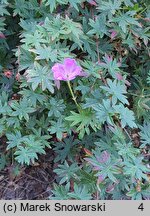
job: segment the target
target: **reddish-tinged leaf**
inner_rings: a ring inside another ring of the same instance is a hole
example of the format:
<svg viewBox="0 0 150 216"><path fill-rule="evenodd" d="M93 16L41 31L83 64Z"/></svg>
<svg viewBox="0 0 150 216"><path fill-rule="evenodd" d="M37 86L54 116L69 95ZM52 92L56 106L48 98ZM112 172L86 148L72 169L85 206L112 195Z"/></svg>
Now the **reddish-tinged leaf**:
<svg viewBox="0 0 150 216"><path fill-rule="evenodd" d="M84 149L85 154L86 152L86 156L92 156L92 152L85 148Z"/></svg>
<svg viewBox="0 0 150 216"><path fill-rule="evenodd" d="M1 39L5 39L6 38L4 34L2 33L0 33L0 37Z"/></svg>

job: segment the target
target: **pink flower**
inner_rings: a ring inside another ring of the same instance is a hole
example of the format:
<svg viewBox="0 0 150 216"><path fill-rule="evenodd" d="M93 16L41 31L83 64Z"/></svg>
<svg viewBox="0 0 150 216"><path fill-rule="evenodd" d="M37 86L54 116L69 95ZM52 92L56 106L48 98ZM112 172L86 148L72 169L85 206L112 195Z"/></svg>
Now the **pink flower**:
<svg viewBox="0 0 150 216"><path fill-rule="evenodd" d="M52 67L52 71L54 76L54 79L55 81L60 80L67 81L75 79L78 76L86 76L86 75L83 71L82 73L82 69L81 67L77 65L77 63L74 59L68 58L66 58L63 63L64 64L57 63Z"/></svg>

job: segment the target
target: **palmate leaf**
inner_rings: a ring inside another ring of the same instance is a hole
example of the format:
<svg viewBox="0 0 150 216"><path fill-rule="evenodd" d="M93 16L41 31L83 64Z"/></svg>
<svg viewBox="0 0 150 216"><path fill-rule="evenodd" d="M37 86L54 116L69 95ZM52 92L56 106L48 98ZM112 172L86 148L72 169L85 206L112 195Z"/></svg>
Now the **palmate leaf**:
<svg viewBox="0 0 150 216"><path fill-rule="evenodd" d="M56 136L60 141L63 137L63 132L66 132L66 130L64 126L64 124L62 120L62 118L60 118L56 121L51 121L51 125L48 129L48 130L51 134L55 134L56 132Z"/></svg>
<svg viewBox="0 0 150 216"><path fill-rule="evenodd" d="M127 30L128 26L133 25L135 25L141 27L140 23L136 20L138 19L133 17L135 14L135 12L133 11L129 11L124 14L121 14L121 15L112 19L113 22L117 22L119 26L125 34L126 32L127 34Z"/></svg>
<svg viewBox="0 0 150 216"><path fill-rule="evenodd" d="M26 34L24 38L20 40L22 41L21 42L25 43L29 48L36 47L40 46L40 44L44 44L45 43L46 45L47 41L47 40L43 38L43 36L42 32L38 31L40 30L35 30L35 32L33 33Z"/></svg>
<svg viewBox="0 0 150 216"><path fill-rule="evenodd" d="M131 0L122 0L122 3L123 1L125 5L128 6L134 6L134 5Z"/></svg>
<svg viewBox="0 0 150 216"><path fill-rule="evenodd" d="M26 72L27 81L31 83L32 87L33 90L35 90L40 84L43 91L47 89L52 93L54 93L54 85L52 81L53 80L53 76L48 66L43 66L38 63L36 63L34 68L32 69L28 69Z"/></svg>
<svg viewBox="0 0 150 216"><path fill-rule="evenodd" d="M61 179L59 183L62 184L65 182L68 183L70 180L71 179L73 178L78 179L78 177L76 173L79 169L80 171L80 169L77 164L77 163L74 162L74 163L70 165L66 162L68 161L65 161L64 164L60 165L57 166L59 167L55 169L54 172L57 173L58 176L62 178Z"/></svg>
<svg viewBox="0 0 150 216"><path fill-rule="evenodd" d="M128 191L129 191L127 194L127 196L131 197L133 201L134 200L140 200L144 199L145 200L149 200L150 198L150 185L148 184L141 184L141 190L139 191L138 192L136 187L133 188L132 186Z"/></svg>
<svg viewBox="0 0 150 216"><path fill-rule="evenodd" d="M105 121L110 124L112 125L113 123L113 121L111 117L113 116L114 112L114 111L111 105L111 101L109 100L103 100L101 104L99 103L100 104L95 104L91 106L96 112L96 117L99 121L100 123L104 123Z"/></svg>
<svg viewBox="0 0 150 216"><path fill-rule="evenodd" d="M76 22L75 22L67 16L64 21L62 26L60 30L60 33L63 34L63 38L66 39L68 38L69 40L73 41L78 44L78 45L82 50L82 46L81 39L86 39L85 35L84 34L82 29L82 25L80 23Z"/></svg>
<svg viewBox="0 0 150 216"><path fill-rule="evenodd" d="M22 98L25 98L30 102L31 106L36 107L37 103L43 104L46 99L46 97L42 94L41 93L43 92L38 93L37 91L37 93L32 90L24 89L18 93L20 94L24 97Z"/></svg>
<svg viewBox="0 0 150 216"><path fill-rule="evenodd" d="M2 16L6 15L10 15L10 14L6 8L7 5L5 4L0 3L0 15Z"/></svg>
<svg viewBox="0 0 150 216"><path fill-rule="evenodd" d="M100 137L102 138L97 139L96 142L93 143L96 145L95 152L96 150L98 156L98 154L100 155L102 151L106 151L110 153L110 154L116 158L118 157L117 149L115 145L114 146L114 141L112 139L112 134L107 133L105 137L104 135L102 136Z"/></svg>
<svg viewBox="0 0 150 216"><path fill-rule="evenodd" d="M56 62L57 60L57 55L58 51L56 49L52 49L50 46L42 45L44 46L39 46L35 48L37 49L30 49L29 51L33 52L33 53L37 54L37 58L36 56L35 60L42 60L46 59L47 61L51 60L51 62Z"/></svg>
<svg viewBox="0 0 150 216"><path fill-rule="evenodd" d="M2 102L0 99L0 116L1 114L5 115L10 112L10 107L9 107L7 102L3 103Z"/></svg>
<svg viewBox="0 0 150 216"><path fill-rule="evenodd" d="M25 69L29 68L31 69L34 65L34 58L32 54L30 54L32 53L22 47L20 47L20 49L16 52L16 56L20 59L19 65L19 69L17 70L21 71Z"/></svg>
<svg viewBox="0 0 150 216"><path fill-rule="evenodd" d="M31 134L27 136L24 136L23 138L23 142L26 147L32 152L34 153L34 152L39 154L43 154L45 153L44 149L45 145L48 146L48 142L45 141L45 139L39 138L35 135L31 135Z"/></svg>
<svg viewBox="0 0 150 216"><path fill-rule="evenodd" d="M114 1L110 0L108 1L102 1L101 5L99 6L101 7L98 7L99 10L106 13L107 14L109 18L111 18L113 14L114 15L115 14L118 9L119 11L122 2L119 0L112 0Z"/></svg>
<svg viewBox="0 0 150 216"><path fill-rule="evenodd" d="M23 142L23 137L20 131L16 131L15 133L7 133L6 136L8 140L7 143L8 144L7 149L8 150L12 148L17 147Z"/></svg>
<svg viewBox="0 0 150 216"><path fill-rule="evenodd" d="M60 18L60 15L57 15L55 18L51 19L50 20L47 16L44 23L44 27L46 30L50 35L53 41L59 38L60 36L60 30L62 26L63 22Z"/></svg>
<svg viewBox="0 0 150 216"><path fill-rule="evenodd" d="M145 28L141 28L134 26L133 28L133 32L136 36L140 37L141 41L142 39L145 45L146 46L147 46L149 41L150 41L150 35L149 30L150 32L150 27Z"/></svg>
<svg viewBox="0 0 150 216"><path fill-rule="evenodd" d="M73 127L73 126L77 126L77 127L76 131L79 132L79 138L83 138L83 137L85 133L89 134L90 132L89 126L90 127L95 131L96 131L96 122L95 122L93 117L94 117L93 113L88 109L85 110L83 110L79 113L74 113L76 112L72 111L71 112L72 115L71 115L65 118L65 120L70 121L72 122L70 126Z"/></svg>
<svg viewBox="0 0 150 216"><path fill-rule="evenodd" d="M18 116L21 121L24 118L27 122L29 119L29 114L35 112L36 110L35 108L31 107L29 101L26 99L24 98L18 102L16 101L12 101L10 105L10 106L12 109L11 116Z"/></svg>
<svg viewBox="0 0 150 216"><path fill-rule="evenodd" d="M50 142L48 140L52 137L49 135L43 135L42 130L42 128L39 128L38 130L34 128L32 128L33 134L34 132L33 136L35 140L42 144L43 147L47 147L50 148Z"/></svg>
<svg viewBox="0 0 150 216"><path fill-rule="evenodd" d="M91 167L88 166L87 168L87 165L84 165L86 166L82 168L79 172L79 177L80 179L78 185L82 185L80 186L84 185L87 189L88 188L89 191L92 192L94 191L95 193L96 188L96 184L97 178L94 174L94 173L91 168Z"/></svg>
<svg viewBox="0 0 150 216"><path fill-rule="evenodd" d="M125 159L123 160L128 160L128 158L135 158L140 154L140 150L136 148L134 148L132 142L129 142L127 143L123 141L122 143L118 141L115 143L115 145L117 149L118 154L120 155Z"/></svg>
<svg viewBox="0 0 150 216"><path fill-rule="evenodd" d="M54 161L55 162L61 161L61 163L65 161L67 157L68 159L73 161L73 156L78 152L77 145L78 143L79 145L79 141L76 139L75 141L73 137L68 137L70 138L66 138L62 140L64 141L55 143L55 146L54 151L55 151L57 155Z"/></svg>
<svg viewBox="0 0 150 216"><path fill-rule="evenodd" d="M120 67L120 65L117 61L117 60L112 58L112 56L109 56L105 54L105 57L103 57L104 61L105 62L99 63L99 65L100 67L105 70L109 72L110 75L114 78L116 78L116 74L121 71L119 67Z"/></svg>
<svg viewBox="0 0 150 216"><path fill-rule="evenodd" d="M78 186L75 182L74 187L74 191L70 193L67 194L71 197L69 198L72 198L78 200L91 200L92 198L91 193L89 191L88 187L84 186Z"/></svg>
<svg viewBox="0 0 150 216"><path fill-rule="evenodd" d="M79 11L78 4L81 4L82 2L82 0L69 0L70 5L76 9L78 11Z"/></svg>
<svg viewBox="0 0 150 216"><path fill-rule="evenodd" d="M142 180L142 178L146 180L148 180L148 176L145 174L148 173L146 174L150 173L150 169L147 168L143 162L143 158L141 157L137 157L133 158L130 160L124 162L123 164L125 165L124 168L124 174L131 176L132 178L136 178L140 180Z"/></svg>
<svg viewBox="0 0 150 216"><path fill-rule="evenodd" d="M64 4L65 5L69 3L71 3L69 4L77 10L80 10L78 8L78 4L79 4L83 1L79 0L43 0L43 3L47 3L45 4L50 6L50 12L52 13L56 8L58 4L62 4L63 5Z"/></svg>
<svg viewBox="0 0 150 216"><path fill-rule="evenodd" d="M142 148L146 146L146 145L150 145L150 123L148 122L144 122L144 125L142 126L140 126L141 132L139 133L141 137L141 141L142 145L140 147Z"/></svg>
<svg viewBox="0 0 150 216"><path fill-rule="evenodd" d="M107 81L108 87L104 86L101 87L102 89L106 91L108 95L112 96L112 103L115 104L116 104L118 99L120 101L124 104L129 104L129 103L126 98L128 97L124 95L124 94L128 93L126 92L126 88L125 84L122 83L116 80L112 81L109 79L107 79Z"/></svg>
<svg viewBox="0 0 150 216"><path fill-rule="evenodd" d="M99 41L99 52L104 55L106 53L110 53L113 49L113 45L109 42L111 41L106 38L101 38Z"/></svg>
<svg viewBox="0 0 150 216"><path fill-rule="evenodd" d="M19 121L18 117L14 116L15 117L7 117L7 123L6 121L7 127L11 127L10 126L14 128L15 129L16 129L20 128L21 124L20 119Z"/></svg>
<svg viewBox="0 0 150 216"><path fill-rule="evenodd" d="M122 173L121 172L121 170L118 165L119 163L121 167L122 165L122 164L120 160L115 158L116 159L111 158L109 153L105 151L100 154L99 155L99 151L95 150L94 152L93 150L93 155L91 157L84 159L87 161L93 166L93 170L95 170L98 172L95 175L99 177L103 180L108 177L110 180L116 183L118 182L116 176L114 175Z"/></svg>
<svg viewBox="0 0 150 216"><path fill-rule="evenodd" d="M68 0L44 0L41 2L45 3L45 5L50 7L50 12L52 13L54 10L54 8L55 10L58 3L61 4L67 4L68 2Z"/></svg>
<svg viewBox="0 0 150 216"><path fill-rule="evenodd" d="M88 32L87 33L87 34L92 35L96 34L98 37L103 38L104 35L107 34L106 18L105 16L99 15L95 21L91 19L89 19L89 25L93 28Z"/></svg>
<svg viewBox="0 0 150 216"><path fill-rule="evenodd" d="M48 147L50 147L48 142L47 139L51 137L49 136L42 136L41 134L41 130L37 131L39 132L38 134L36 133L24 136L23 137L19 131L16 132L16 134L9 134L7 135L8 141L8 145L7 149L17 147L17 149L14 154L16 156L15 159L20 163L29 165L31 161L32 162L33 162L38 158L37 154L44 154L45 152L44 148L47 146ZM34 131L35 133L35 130Z"/></svg>
<svg viewBox="0 0 150 216"><path fill-rule="evenodd" d="M69 39L69 40L74 42L77 43L78 46L82 47L81 44L82 46L81 40L82 38L86 38L84 34L82 29L82 25L80 23L76 22L75 22L67 16L64 18L60 16L60 14L57 15L57 16L50 20L51 19L47 18L45 19L44 28L46 29L46 33L48 32L51 37L52 41L56 40L65 39L65 40Z"/></svg>
<svg viewBox="0 0 150 216"><path fill-rule="evenodd" d="M128 108L123 106L123 104L118 104L120 105L115 105L114 108L117 113L119 113L120 117L119 117L121 120L121 124L123 128L127 125L132 128L137 128L137 125L135 123L135 119L133 111L129 110Z"/></svg>
<svg viewBox="0 0 150 216"><path fill-rule="evenodd" d="M63 113L66 107L64 104L64 101L63 100L59 100L54 98L51 98L47 104L46 102L46 108L49 110L48 115L49 117L53 116L57 118L59 118Z"/></svg>
<svg viewBox="0 0 150 216"><path fill-rule="evenodd" d="M19 146L17 150L15 151L14 155L16 156L15 158L18 162L22 164L26 164L29 165L31 161L32 162L34 163L35 159L38 159L37 153L33 151L33 150L28 147Z"/></svg>
<svg viewBox="0 0 150 216"><path fill-rule="evenodd" d="M60 185L54 184L54 189L52 190L53 196L48 198L51 198L49 199L56 200L68 200L70 198L68 194L69 190L68 184L64 186L62 185Z"/></svg>
<svg viewBox="0 0 150 216"><path fill-rule="evenodd" d="M15 2L13 6L14 7L13 14L14 16L19 15L24 18L31 18L33 15L33 13L36 13L36 10L39 10L39 6L38 1L34 0L27 1L25 0L15 0Z"/></svg>

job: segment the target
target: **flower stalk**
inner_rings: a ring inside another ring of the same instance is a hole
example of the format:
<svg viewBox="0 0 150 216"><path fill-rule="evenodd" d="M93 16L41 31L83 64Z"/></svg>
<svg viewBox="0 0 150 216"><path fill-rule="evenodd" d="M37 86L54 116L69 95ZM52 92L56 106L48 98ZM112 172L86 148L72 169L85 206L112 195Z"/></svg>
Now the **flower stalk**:
<svg viewBox="0 0 150 216"><path fill-rule="evenodd" d="M68 86L71 94L72 98L76 105L78 110L80 109L80 107L76 100L76 98L74 94L71 86L70 81L67 81Z"/></svg>

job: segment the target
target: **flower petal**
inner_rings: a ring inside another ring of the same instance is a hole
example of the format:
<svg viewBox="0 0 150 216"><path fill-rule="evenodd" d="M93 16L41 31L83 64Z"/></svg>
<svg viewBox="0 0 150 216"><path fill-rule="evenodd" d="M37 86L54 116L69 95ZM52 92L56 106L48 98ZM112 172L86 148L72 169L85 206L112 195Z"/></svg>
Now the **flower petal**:
<svg viewBox="0 0 150 216"><path fill-rule="evenodd" d="M56 80L64 80L64 75L65 73L64 68L62 64L56 63L58 64L55 64L52 68L53 73L55 81Z"/></svg>

